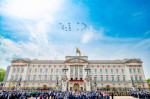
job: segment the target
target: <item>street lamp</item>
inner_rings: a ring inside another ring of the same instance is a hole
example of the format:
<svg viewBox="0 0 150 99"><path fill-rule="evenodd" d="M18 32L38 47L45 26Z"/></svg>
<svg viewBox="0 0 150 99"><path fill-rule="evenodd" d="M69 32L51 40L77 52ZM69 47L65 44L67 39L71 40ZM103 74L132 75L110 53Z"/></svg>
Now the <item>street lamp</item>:
<svg viewBox="0 0 150 99"><path fill-rule="evenodd" d="M56 89L58 92L58 79L57 77L56 84Z"/></svg>
<svg viewBox="0 0 150 99"><path fill-rule="evenodd" d="M134 91L134 86L135 88L133 80L133 78L132 81L132 86Z"/></svg>
<svg viewBox="0 0 150 99"><path fill-rule="evenodd" d="M20 87L21 83L20 85L22 78L20 78L18 82L18 90L20 90Z"/></svg>
<svg viewBox="0 0 150 99"><path fill-rule="evenodd" d="M95 86L97 86L96 79L94 83L95 87L95 91L97 91L97 87Z"/></svg>
<svg viewBox="0 0 150 99"><path fill-rule="evenodd" d="M88 75L88 71L90 71L90 69L89 68L85 68L85 71L87 71L87 75Z"/></svg>
<svg viewBox="0 0 150 99"><path fill-rule="evenodd" d="M65 66L65 68L61 70L65 71L65 76L66 74L67 69L68 70Z"/></svg>

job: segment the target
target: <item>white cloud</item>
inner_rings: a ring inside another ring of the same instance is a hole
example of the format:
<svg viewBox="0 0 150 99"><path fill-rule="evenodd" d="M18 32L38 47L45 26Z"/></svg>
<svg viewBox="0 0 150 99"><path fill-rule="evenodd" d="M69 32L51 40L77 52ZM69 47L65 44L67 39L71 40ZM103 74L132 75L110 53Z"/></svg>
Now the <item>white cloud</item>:
<svg viewBox="0 0 150 99"><path fill-rule="evenodd" d="M141 15L143 12L136 12L138 13L134 13L133 16Z"/></svg>
<svg viewBox="0 0 150 99"><path fill-rule="evenodd" d="M94 35L93 32L89 31L83 34L82 43L87 43L91 41Z"/></svg>
<svg viewBox="0 0 150 99"><path fill-rule="evenodd" d="M56 11L60 9L63 2L63 0L3 0L1 3L0 8L0 12L5 15L17 18L26 19L32 19L32 20L34 19L47 18L47 17L52 20L52 16Z"/></svg>
<svg viewBox="0 0 150 99"><path fill-rule="evenodd" d="M150 29L149 31L145 32L145 35L148 35L150 33Z"/></svg>
<svg viewBox="0 0 150 99"><path fill-rule="evenodd" d="M83 35L81 39L82 44L83 43L87 43L93 40L95 40L99 39L100 40L104 38L102 38L104 35L103 36L104 32L103 34L104 30L104 29L102 26L99 31L94 30L91 25L90 28L87 30L86 31Z"/></svg>

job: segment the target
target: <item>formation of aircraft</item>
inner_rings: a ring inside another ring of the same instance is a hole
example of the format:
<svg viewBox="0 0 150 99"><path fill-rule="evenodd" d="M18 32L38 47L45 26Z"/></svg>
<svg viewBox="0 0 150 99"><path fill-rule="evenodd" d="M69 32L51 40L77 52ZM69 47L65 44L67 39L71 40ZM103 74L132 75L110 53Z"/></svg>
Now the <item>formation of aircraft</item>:
<svg viewBox="0 0 150 99"><path fill-rule="evenodd" d="M78 31L82 31L86 29L87 28L87 24L78 22L77 23L76 22L77 26L76 30ZM71 23L67 23L67 26L63 25L65 24L59 23L61 25L61 29L65 31L71 31L72 30L71 25Z"/></svg>

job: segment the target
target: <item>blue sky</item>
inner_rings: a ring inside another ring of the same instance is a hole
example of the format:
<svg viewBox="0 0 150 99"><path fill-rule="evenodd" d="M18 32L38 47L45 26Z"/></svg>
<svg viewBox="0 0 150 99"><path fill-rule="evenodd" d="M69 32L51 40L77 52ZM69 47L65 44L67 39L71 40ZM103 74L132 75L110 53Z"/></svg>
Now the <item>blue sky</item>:
<svg viewBox="0 0 150 99"><path fill-rule="evenodd" d="M76 45L81 51L82 55L87 55L91 59L113 59L136 58L140 58L143 62L143 66L146 78L150 78L150 72L147 70L150 70L150 13L150 1L148 0L98 0L34 0L0 0L0 66L6 69L7 65L10 65L10 61L14 58L49 59L63 59L67 55L76 55L75 51ZM62 30L62 24L68 29L68 23L70 23L71 31ZM86 24L87 26L85 29L82 23Z"/></svg>

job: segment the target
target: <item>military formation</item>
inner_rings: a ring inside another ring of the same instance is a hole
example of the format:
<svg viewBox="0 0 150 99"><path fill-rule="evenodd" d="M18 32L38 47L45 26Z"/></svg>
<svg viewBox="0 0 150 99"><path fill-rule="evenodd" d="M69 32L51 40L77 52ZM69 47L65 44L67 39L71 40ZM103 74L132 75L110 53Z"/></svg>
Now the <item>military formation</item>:
<svg viewBox="0 0 150 99"><path fill-rule="evenodd" d="M100 92L87 92L83 91L81 92L77 91L69 92L53 91L33 91L31 92L30 90L30 92L23 90L21 91L1 91L0 94L0 99L30 99L32 96L32 99L110 99L110 95Z"/></svg>
<svg viewBox="0 0 150 99"><path fill-rule="evenodd" d="M109 94L107 94L103 91L95 91L91 92L81 91L83 92L78 91L68 92L69 91L63 92L59 91L47 90L27 90L13 91L15 90L10 91L4 90L6 91L0 91L0 99L114 99L114 97L113 93ZM130 95L135 98L142 99L150 99L150 93L146 91L129 91Z"/></svg>
<svg viewBox="0 0 150 99"><path fill-rule="evenodd" d="M131 96L135 97L133 98L144 99L150 99L150 92L144 91L130 91Z"/></svg>

